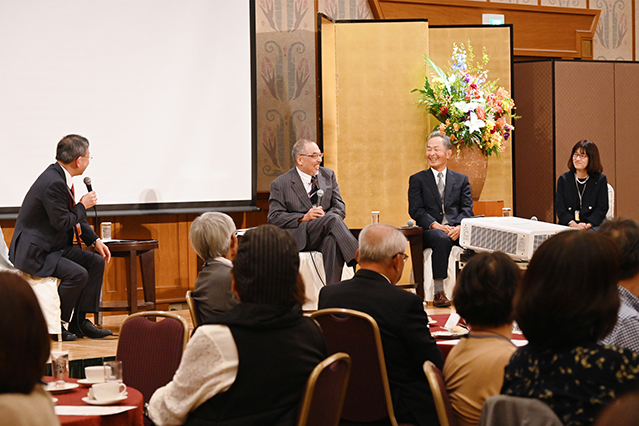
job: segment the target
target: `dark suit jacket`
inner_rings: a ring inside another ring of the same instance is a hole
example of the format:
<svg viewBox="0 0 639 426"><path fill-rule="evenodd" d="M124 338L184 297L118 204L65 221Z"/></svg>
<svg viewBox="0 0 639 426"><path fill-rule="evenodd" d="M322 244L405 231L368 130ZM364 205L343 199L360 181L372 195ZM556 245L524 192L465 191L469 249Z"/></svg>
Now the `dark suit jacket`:
<svg viewBox="0 0 639 426"><path fill-rule="evenodd" d="M296 169L292 169L275 179L270 186L270 192L268 222L281 228L289 230L293 235L298 245L299 250L303 250L307 243L307 226L309 222L303 222L299 221L313 206ZM342 199L336 179L333 171L324 167L320 167L318 175L319 186L324 192L321 204L326 214L334 214L345 219L345 205Z"/></svg>
<svg viewBox="0 0 639 426"><path fill-rule="evenodd" d="M434 221L441 224L443 219L442 202L432 170L426 169L411 176L409 180L409 214L415 220L417 225L427 230ZM468 176L447 169L444 206L449 225L454 226L459 225L464 218L473 217L473 205Z"/></svg>
<svg viewBox="0 0 639 426"><path fill-rule="evenodd" d="M599 226L604 221L609 208L608 198L607 178L603 173L596 176L591 176L588 180L582 198L582 207L580 213L580 222L590 223L594 226ZM567 225L571 220L575 220L575 210L579 210L579 200L575 178L575 173L568 171L560 176L557 183L557 188L555 204L555 211L558 218L558 223L562 225Z"/></svg>
<svg viewBox="0 0 639 426"><path fill-rule="evenodd" d="M64 171L58 163L54 163L47 168L37 179L28 192L20 209L9 253L10 259L16 267L22 271L35 276L46 277L52 275L62 255L62 250L72 245L75 224L81 223L81 237L86 245L92 245L98 237L86 220L86 211L83 204L77 204L71 209L70 202L71 193L66 183Z"/></svg>
<svg viewBox="0 0 639 426"><path fill-rule="evenodd" d="M232 290L231 266L224 263L218 260L207 261L202 269L198 274L197 279L194 285L193 298L202 323L206 324L213 318L229 310L239 303Z"/></svg>
<svg viewBox="0 0 639 426"><path fill-rule="evenodd" d="M319 309L332 308L347 308L367 313L375 319L380 329L390 387L394 405L402 404L408 407L420 424L438 425L436 412L428 383L423 370L423 363L427 360L432 361L438 368L443 369L444 358L429 330L427 316L424 311L422 301L415 295L392 285L381 274L361 268L351 280L322 288L319 297Z"/></svg>

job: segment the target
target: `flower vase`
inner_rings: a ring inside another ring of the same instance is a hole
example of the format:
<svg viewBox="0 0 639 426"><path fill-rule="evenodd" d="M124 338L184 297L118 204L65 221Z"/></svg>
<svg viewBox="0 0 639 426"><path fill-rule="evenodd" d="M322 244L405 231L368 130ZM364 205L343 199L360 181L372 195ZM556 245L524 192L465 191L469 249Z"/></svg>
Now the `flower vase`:
<svg viewBox="0 0 639 426"><path fill-rule="evenodd" d="M453 145L453 152L448 161L447 167L452 170L464 174L468 176L471 189L471 194L473 202L478 201L484 186L487 174L488 157L481 149L474 145L470 146L466 144L462 143L458 153L457 145Z"/></svg>

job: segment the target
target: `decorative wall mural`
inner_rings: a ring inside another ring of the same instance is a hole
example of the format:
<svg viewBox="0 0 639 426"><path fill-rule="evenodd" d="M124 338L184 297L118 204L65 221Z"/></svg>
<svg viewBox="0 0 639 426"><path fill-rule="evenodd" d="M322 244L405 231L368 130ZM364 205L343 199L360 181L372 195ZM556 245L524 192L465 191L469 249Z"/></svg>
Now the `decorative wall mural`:
<svg viewBox="0 0 639 426"><path fill-rule="evenodd" d="M600 16L595 36L593 49L594 59L601 60L633 60L632 41L632 30L630 26L632 23L632 0L590 0L590 8L602 10Z"/></svg>

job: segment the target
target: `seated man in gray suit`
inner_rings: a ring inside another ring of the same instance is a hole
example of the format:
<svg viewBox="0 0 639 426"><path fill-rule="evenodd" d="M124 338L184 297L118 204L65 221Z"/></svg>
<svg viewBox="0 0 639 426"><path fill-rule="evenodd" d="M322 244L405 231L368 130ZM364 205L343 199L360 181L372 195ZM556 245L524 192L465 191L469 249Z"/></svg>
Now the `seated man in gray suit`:
<svg viewBox="0 0 639 426"><path fill-rule="evenodd" d="M361 267L352 279L321 289L319 297L319 309L334 308L353 309L371 315L379 326L393 405L398 422L425 426L438 425L437 415L429 385L422 368L425 361L429 360L442 370L444 362L443 356L428 328L428 320L421 300L415 295L395 286L401 277L406 259L407 239L398 229L386 224L367 225L360 234L359 239L358 261Z"/></svg>
<svg viewBox="0 0 639 426"><path fill-rule="evenodd" d="M205 263L197 278L194 286L193 297L200 321L205 324L215 317L229 310L239 302L232 290L231 271L238 247L238 239L234 234L236 230L234 222L228 215L218 212L207 212L196 218L193 222L190 229L190 235L191 244L198 255Z"/></svg>
<svg viewBox="0 0 639 426"><path fill-rule="evenodd" d="M327 285L341 281L342 268L345 262L350 266L355 265L355 253L357 249L357 242L344 222L345 214L345 205L341 197L334 171L320 166L323 156L316 143L308 140L298 140L292 150L293 160L296 166L273 181L270 188L268 223L290 231L293 235L300 251L318 250L322 253L326 275Z"/></svg>
<svg viewBox="0 0 639 426"><path fill-rule="evenodd" d="M424 248L430 248L434 251L431 255L435 295L434 300L434 307L449 307L450 303L445 294L443 287L443 281L447 278L448 260L453 244L458 244L461 219L473 217L471 192L468 176L447 169L447 161L452 153L452 147L450 139L447 135L434 131L428 138L426 155L430 168L412 175L409 180L409 214L423 230L423 242Z"/></svg>

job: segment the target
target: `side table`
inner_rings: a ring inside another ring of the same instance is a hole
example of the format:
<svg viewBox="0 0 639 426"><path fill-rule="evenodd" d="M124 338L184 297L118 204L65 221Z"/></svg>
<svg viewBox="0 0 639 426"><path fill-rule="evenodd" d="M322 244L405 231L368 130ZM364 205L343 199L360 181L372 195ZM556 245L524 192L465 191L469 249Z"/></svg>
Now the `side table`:
<svg viewBox="0 0 639 426"><path fill-rule="evenodd" d="M159 244L157 240L115 240L105 242L111 252L112 257L129 258L127 288L127 301L102 301L100 304L100 311L126 311L130 314L137 312L140 309L155 309L156 304L155 283L155 271L154 250L158 248ZM144 296L144 301L138 301L137 294L137 278L136 259L139 258Z"/></svg>

